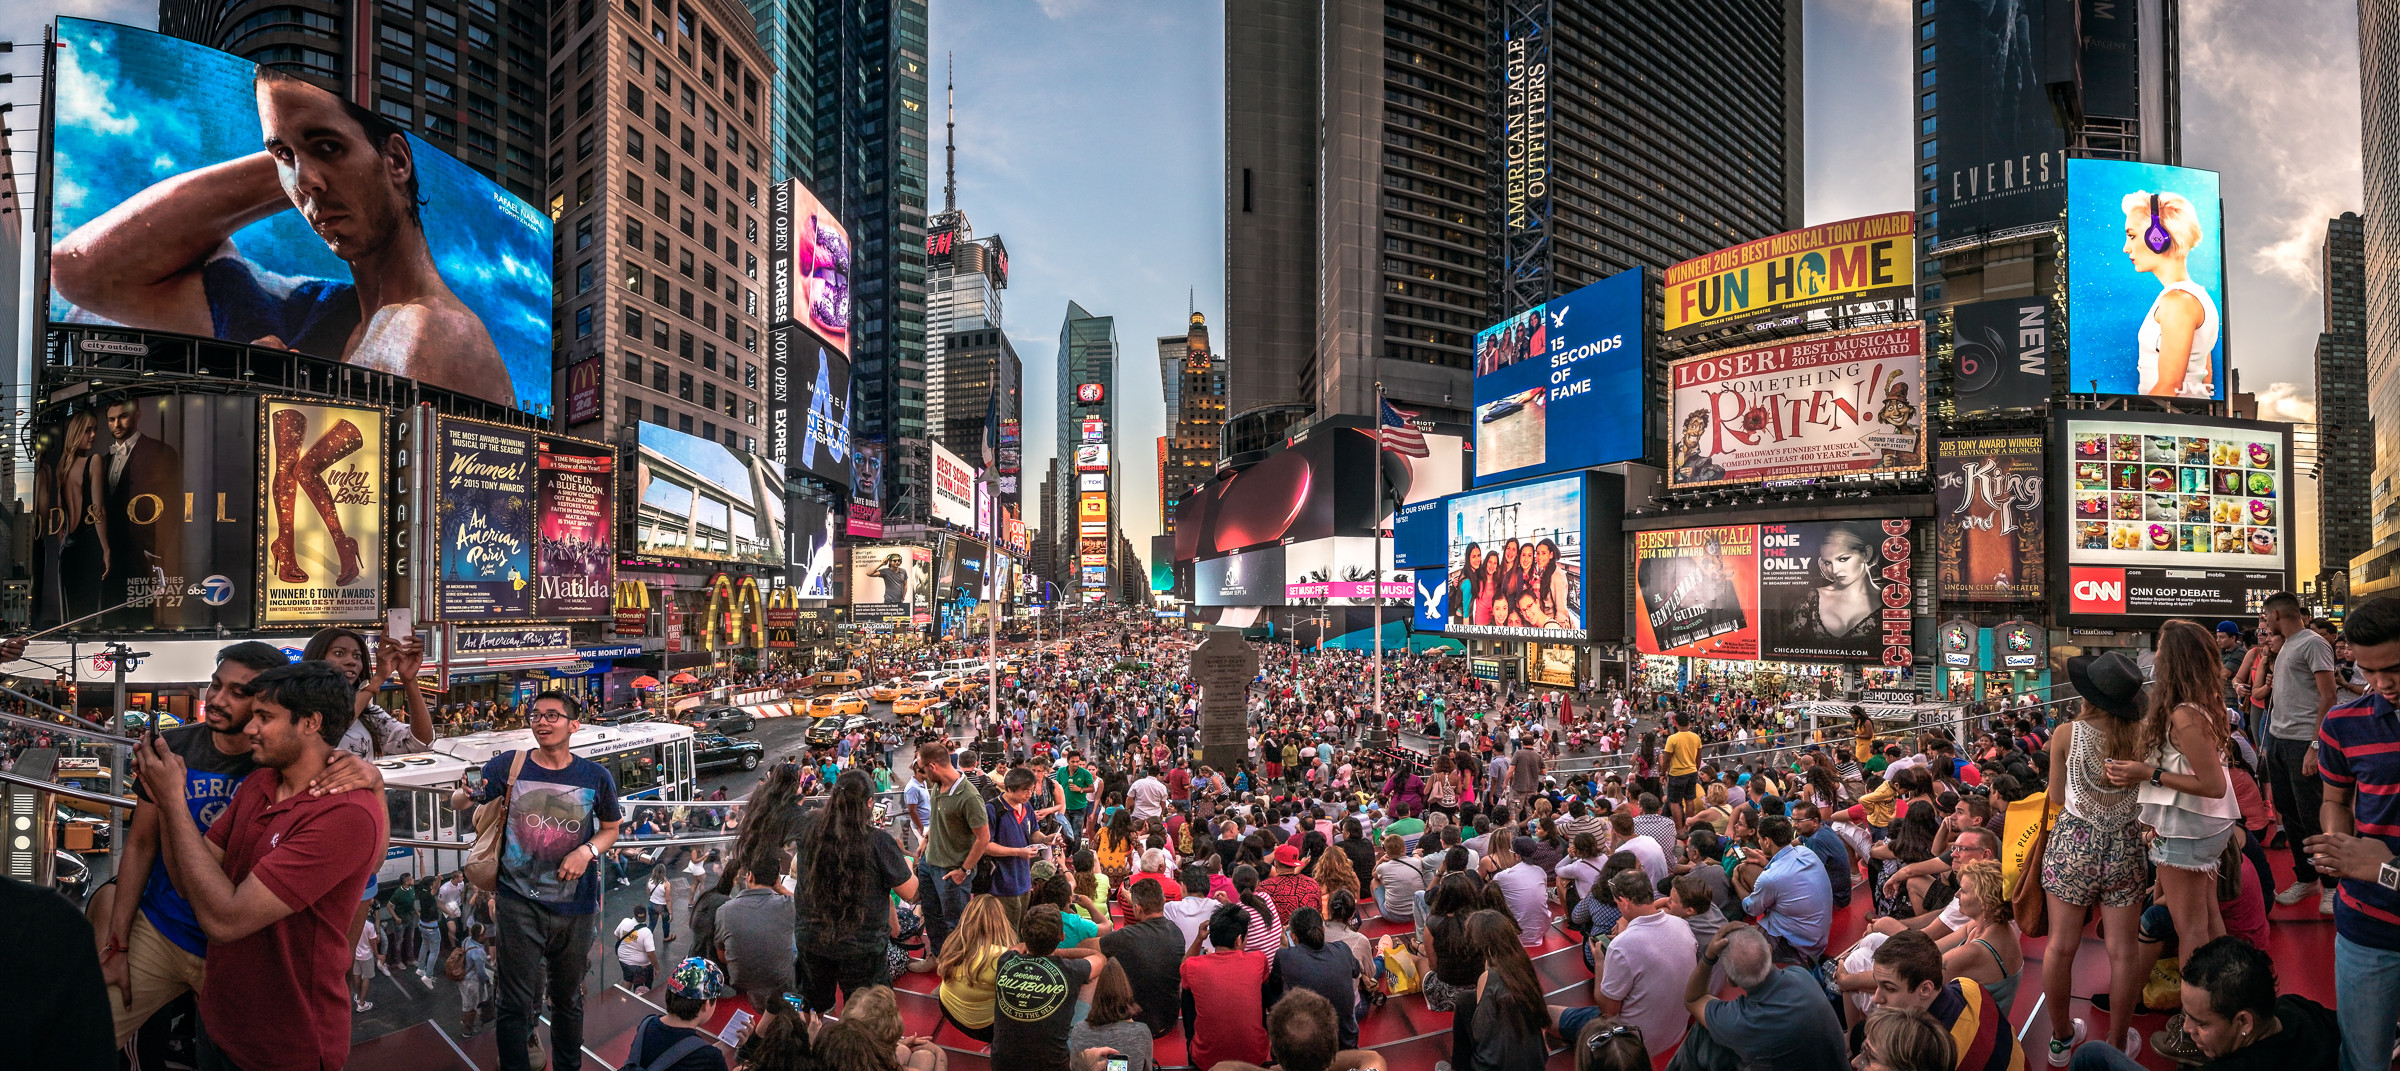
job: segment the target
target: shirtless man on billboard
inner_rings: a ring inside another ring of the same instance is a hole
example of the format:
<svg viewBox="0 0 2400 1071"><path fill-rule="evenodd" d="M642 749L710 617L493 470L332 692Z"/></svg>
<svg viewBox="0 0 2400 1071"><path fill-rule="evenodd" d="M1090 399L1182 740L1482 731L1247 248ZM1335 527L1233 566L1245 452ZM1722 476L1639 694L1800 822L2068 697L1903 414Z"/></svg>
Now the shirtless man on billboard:
<svg viewBox="0 0 2400 1071"><path fill-rule="evenodd" d="M513 404L512 381L483 322L442 282L418 214L416 161L406 136L389 122L312 85L262 65L254 80L264 151L178 175L148 187L57 242L52 256L52 284L74 304L128 327L220 338L335 358L464 394ZM235 232L284 210L297 210L332 253L350 266L351 281L284 276L243 257L230 239Z"/></svg>

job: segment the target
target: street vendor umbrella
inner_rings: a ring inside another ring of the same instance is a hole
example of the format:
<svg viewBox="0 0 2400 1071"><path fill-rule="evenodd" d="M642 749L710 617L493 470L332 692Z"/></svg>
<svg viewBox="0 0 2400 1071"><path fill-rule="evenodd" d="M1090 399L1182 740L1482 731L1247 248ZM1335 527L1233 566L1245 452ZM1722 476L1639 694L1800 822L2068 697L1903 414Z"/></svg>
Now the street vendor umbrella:
<svg viewBox="0 0 2400 1071"><path fill-rule="evenodd" d="M679 672L670 679L670 683L683 684L690 684L698 682L698 678L687 671L688 672Z"/></svg>
<svg viewBox="0 0 2400 1071"><path fill-rule="evenodd" d="M632 680L631 686L638 689L648 689L658 687L660 683L656 678L648 675L644 675Z"/></svg>

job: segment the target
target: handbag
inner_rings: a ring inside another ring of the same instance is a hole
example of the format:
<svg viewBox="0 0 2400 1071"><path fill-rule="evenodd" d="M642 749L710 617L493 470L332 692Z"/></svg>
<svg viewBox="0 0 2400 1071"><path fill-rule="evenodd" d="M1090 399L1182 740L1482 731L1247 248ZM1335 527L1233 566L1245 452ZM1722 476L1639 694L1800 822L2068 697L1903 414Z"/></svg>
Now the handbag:
<svg viewBox="0 0 2400 1071"><path fill-rule="evenodd" d="M515 754L506 783L492 799L479 805L474 814L475 840L461 869L468 882L475 888L489 892L495 889L508 808L514 784L524 764L526 752L520 749Z"/></svg>
<svg viewBox="0 0 2400 1071"><path fill-rule="evenodd" d="M1415 957L1396 935L1387 935L1380 939L1379 955L1385 976L1383 991L1387 997L1422 991L1423 971Z"/></svg>

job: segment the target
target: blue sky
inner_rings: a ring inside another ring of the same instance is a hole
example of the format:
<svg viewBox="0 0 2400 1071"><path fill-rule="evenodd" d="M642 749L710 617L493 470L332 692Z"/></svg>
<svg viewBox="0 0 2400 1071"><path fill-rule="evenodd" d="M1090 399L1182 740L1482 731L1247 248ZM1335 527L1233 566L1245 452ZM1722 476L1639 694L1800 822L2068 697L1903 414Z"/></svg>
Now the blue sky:
<svg viewBox="0 0 2400 1071"><path fill-rule="evenodd" d="M1028 497L1049 454L1053 408L1055 339L1068 299L1115 319L1126 364L1121 372L1124 528L1139 548L1156 528L1154 441L1163 428L1154 338L1181 329L1191 292L1222 340L1222 6L1202 0L931 0L932 68L938 81L945 51L956 51L959 83L960 201L981 233L1002 233L1013 256L1005 325L1026 365ZM2224 174L2229 353L2246 389L2259 393L2267 416L2313 419L2312 353L2322 314L2315 265L2325 219L2360 205L2355 4L2350 0L2182 0L2184 163ZM1807 219L1810 223L1902 208L1910 195L1909 0L1806 0ZM35 0L0 6L0 38L38 42L42 8L147 26L156 22L155 0ZM35 102L36 84L0 87L0 101ZM0 56L0 70L35 72L33 55ZM2303 530L2314 521L2313 487L2299 487ZM938 208L940 116L936 93L933 197ZM2300 540L2301 575L2314 573L2314 541ZM31 144L19 112L15 145Z"/></svg>

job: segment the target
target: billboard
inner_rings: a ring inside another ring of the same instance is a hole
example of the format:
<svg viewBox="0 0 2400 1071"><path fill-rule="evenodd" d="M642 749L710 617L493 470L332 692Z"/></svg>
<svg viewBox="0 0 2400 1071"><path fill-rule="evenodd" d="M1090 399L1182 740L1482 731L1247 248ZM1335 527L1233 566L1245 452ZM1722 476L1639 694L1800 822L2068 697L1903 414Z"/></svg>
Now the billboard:
<svg viewBox="0 0 2400 1071"><path fill-rule="evenodd" d="M2211 171L2116 160L2073 160L2068 163L2067 252L2069 383L2101 393L2204 399L2223 398L2225 375L2221 305L2224 292L2224 243L2218 175Z"/></svg>
<svg viewBox="0 0 2400 1071"><path fill-rule="evenodd" d="M1105 399L1106 389L1104 384L1096 382L1078 383L1075 389L1075 399L1078 404L1091 405L1101 404Z"/></svg>
<svg viewBox="0 0 2400 1071"><path fill-rule="evenodd" d="M975 520L975 472L962 459L938 443L929 443L932 456L932 515L935 519L963 529L971 527Z"/></svg>
<svg viewBox="0 0 2400 1071"><path fill-rule="evenodd" d="M784 484L782 466L709 440L645 422L638 425L635 490L637 504L632 545L635 553L679 558L778 565L784 562Z"/></svg>
<svg viewBox="0 0 2400 1071"><path fill-rule="evenodd" d="M1284 547L1271 546L1196 562L1194 566L1194 602L1201 606L1272 606L1284 604ZM1085 566L1087 576L1095 567ZM1106 568L1100 568L1104 582Z"/></svg>
<svg viewBox="0 0 2400 1071"><path fill-rule="evenodd" d="M851 380L848 360L807 331L791 325L782 325L769 330L768 421L764 439L767 456L784 461L792 474L806 473L837 486L847 485L853 478L850 432Z"/></svg>
<svg viewBox="0 0 2400 1071"><path fill-rule="evenodd" d="M552 408L552 227L550 218L470 168L384 118L273 68L157 33L76 18L60 18L56 67L50 320L197 335L291 350L387 372L449 391L546 415ZM335 166L372 155L375 167Z"/></svg>
<svg viewBox="0 0 2400 1071"><path fill-rule="evenodd" d="M1391 568L1389 550L1382 550L1382 569L1376 567L1380 541L1366 537L1334 537L1284 546L1284 603L1291 605L1374 605L1378 596L1393 601L1408 598L1414 584L1407 571Z"/></svg>
<svg viewBox="0 0 2400 1071"><path fill-rule="evenodd" d="M797 179L773 184L769 189L768 325L795 324L822 340L846 361L850 358L851 284L852 245L847 230L828 207Z"/></svg>
<svg viewBox="0 0 2400 1071"><path fill-rule="evenodd" d="M1106 420L1096 417L1090 417L1080 421L1079 434L1082 443L1101 443L1106 441Z"/></svg>
<svg viewBox="0 0 2400 1071"><path fill-rule="evenodd" d="M1501 148L1504 158L1501 178L1506 226L1508 232L1537 230L1547 226L1551 161L1549 153L1550 111L1547 78L1549 71L1549 27L1538 22L1527 25L1509 25L1503 36L1501 115Z"/></svg>
<svg viewBox="0 0 2400 1071"><path fill-rule="evenodd" d="M1574 689L1578 683L1582 649L1569 645L1543 644L1528 644L1526 658L1526 678L1529 683Z"/></svg>
<svg viewBox="0 0 2400 1071"><path fill-rule="evenodd" d="M1481 486L1642 457L1644 271L1632 268L1527 310L1477 334L1474 346L1475 451L1478 456L1476 484Z"/></svg>
<svg viewBox="0 0 2400 1071"><path fill-rule="evenodd" d="M603 402L602 387L603 374L602 357L595 355L570 365L567 371L568 398L566 419L569 425L599 419Z"/></svg>
<svg viewBox="0 0 2400 1071"><path fill-rule="evenodd" d="M1586 492L1584 475L1571 475L1461 493L1443 500L1450 573L1449 632L1454 635L1581 641L1588 631L1585 596Z"/></svg>
<svg viewBox="0 0 2400 1071"><path fill-rule="evenodd" d="M1669 336L1678 338L1723 328L1735 328L1830 310L1842 305L1913 298L1915 281L1914 214L1895 212L1826 223L1774 235L1677 263L1666 269L1664 285L1664 331Z"/></svg>
<svg viewBox="0 0 2400 1071"><path fill-rule="evenodd" d="M1937 508L1936 531L1938 582L1943 599L1961 601L2016 601L2041 599L2045 590L2044 441L2039 433L1944 439L1937 444L1934 471Z"/></svg>
<svg viewBox="0 0 2400 1071"><path fill-rule="evenodd" d="M1107 474L1103 471L1078 473L1078 492L1105 492L1107 484Z"/></svg>
<svg viewBox="0 0 2400 1071"><path fill-rule="evenodd" d="M1641 595L1636 622L1636 647L1645 654L1754 660L1759 654L1758 569L1757 525L1727 526L1637 532L1632 534L1635 585Z"/></svg>
<svg viewBox="0 0 2400 1071"><path fill-rule="evenodd" d="M1852 474L1919 471L1925 468L1923 324L1910 324L1822 334L1755 349L1723 351L1673 362L1669 367L1675 427L1668 476L1671 487L1682 488Z"/></svg>
<svg viewBox="0 0 2400 1071"><path fill-rule="evenodd" d="M447 416L436 420L436 466L433 475L438 567L438 611L440 619L526 617L532 612L534 595L533 549L536 499L536 438L525 430Z"/></svg>
<svg viewBox="0 0 2400 1071"><path fill-rule="evenodd" d="M813 498L799 497L787 505L792 547L791 588L800 599L830 599L833 594L833 581L836 564L836 537L838 514L830 506Z"/></svg>
<svg viewBox="0 0 2400 1071"><path fill-rule="evenodd" d="M2046 299L2038 298L1984 301L1957 306L1952 309L1953 383L1958 411L1963 414L1995 410L2039 407L2047 403L2051 391L2049 374L2050 310Z"/></svg>
<svg viewBox="0 0 2400 1071"><path fill-rule="evenodd" d="M2051 534L2066 572L2052 587L2064 596L2066 613L2081 618L2192 616L2237 617L2254 612L2265 595L2288 586L2293 528L2290 426L2285 424L2160 414L2100 416L2093 411L2054 414L2053 439L2058 443L2051 480L2068 488L2073 508L2056 512Z"/></svg>
<svg viewBox="0 0 2400 1071"><path fill-rule="evenodd" d="M1361 417L1335 417L1319 423L1261 461L1190 490L1176 508L1174 530L1179 558L1196 559L1269 543L1306 541L1340 535L1372 536L1378 529L1374 498L1376 483L1373 465L1380 464L1386 503L1397 501L1404 513L1430 509L1443 496L1463 490L1466 467L1462 427L1424 434L1429 456L1412 458L1390 450L1378 451L1368 419ZM1421 568L1445 565L1444 549L1430 547Z"/></svg>
<svg viewBox="0 0 2400 1071"><path fill-rule="evenodd" d="M1110 457L1107 445L1099 443L1086 443L1075 446L1075 465L1078 472L1095 471L1104 472L1110 468Z"/></svg>
<svg viewBox="0 0 2400 1071"><path fill-rule="evenodd" d="M270 398L265 401L264 463L259 467L259 493L268 505L267 554L257 559L261 624L374 622L382 615L385 495L389 480L385 459L385 413L381 409L309 403Z"/></svg>
<svg viewBox="0 0 2400 1071"><path fill-rule="evenodd" d="M1843 520L1759 524L1757 562L1760 654L1764 658L1808 662L1873 662L1902 667L1912 663L1912 522L1905 520Z"/></svg>
<svg viewBox="0 0 2400 1071"><path fill-rule="evenodd" d="M862 545L852 547L849 590L853 621L865 623L906 624L917 621L916 614L930 614L934 565L932 548L919 545Z"/></svg>
<svg viewBox="0 0 2400 1071"><path fill-rule="evenodd" d="M1446 568L1420 568L1412 571L1413 579L1411 600L1412 608L1411 626L1414 631L1438 633L1448 632L1449 626L1450 591L1451 574Z"/></svg>
<svg viewBox="0 0 2400 1071"><path fill-rule="evenodd" d="M1939 233L1951 240L2023 226L2047 226L2057 218L2066 198L2065 137L2057 122L2046 84L2043 50L2050 33L2044 12L2060 5L2010 0L2003 2L1939 5L1932 45L1940 54L1941 131L1938 142L1929 143L1938 180Z"/></svg>
<svg viewBox="0 0 2400 1071"><path fill-rule="evenodd" d="M1105 522L1108 517L1108 496L1104 493L1084 493L1079 496L1078 505L1078 522Z"/></svg>
<svg viewBox="0 0 2400 1071"><path fill-rule="evenodd" d="M850 484L852 496L844 531L846 535L874 538L882 535L882 486L883 448L881 444L859 443L853 448Z"/></svg>
<svg viewBox="0 0 2400 1071"><path fill-rule="evenodd" d="M136 630L229 630L254 628L257 521L258 399L246 395L137 393L85 397L45 411L30 428L34 489L32 627L44 630L122 604L132 604L87 628Z"/></svg>
<svg viewBox="0 0 2400 1071"><path fill-rule="evenodd" d="M544 440L537 458L538 561L536 575L535 615L542 617L601 617L610 615L615 561L615 450L600 445Z"/></svg>

